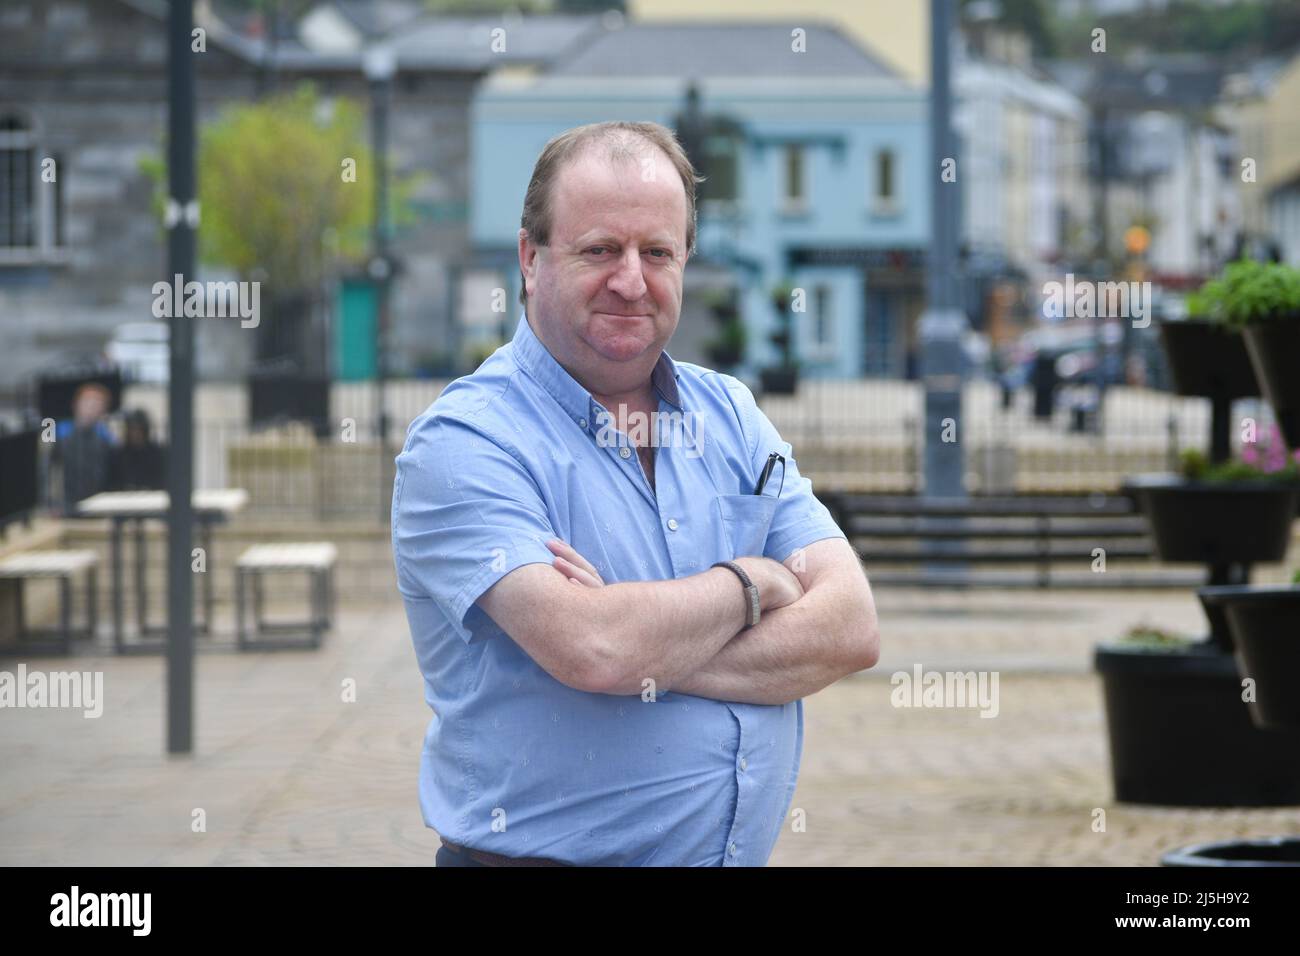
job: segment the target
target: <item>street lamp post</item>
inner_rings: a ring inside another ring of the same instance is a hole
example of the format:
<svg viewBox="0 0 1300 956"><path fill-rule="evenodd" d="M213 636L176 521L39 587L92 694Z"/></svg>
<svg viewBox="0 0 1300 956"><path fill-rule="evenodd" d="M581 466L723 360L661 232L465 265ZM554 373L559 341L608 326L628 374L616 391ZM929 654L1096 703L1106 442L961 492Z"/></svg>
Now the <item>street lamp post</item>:
<svg viewBox="0 0 1300 956"><path fill-rule="evenodd" d="M169 351L167 488L169 495L167 559L168 579L167 708L167 752L188 754L193 748L193 572L191 566L193 457L193 319L181 309L171 320ZM183 213L169 218L167 256L169 280L185 282L193 278L199 208L196 197L195 148L195 79L191 40L193 25L192 0L172 0L168 18L168 124L167 163L169 207Z"/></svg>
<svg viewBox="0 0 1300 956"><path fill-rule="evenodd" d="M377 429L380 472L380 520L385 523L389 518L388 496L384 493L388 483L388 418L386 406L387 364L387 340L389 320L389 296L392 267L389 251L388 178L388 126L392 81L396 68L396 57L391 48L384 45L376 45L367 50L363 60L363 68L370 85L371 97L372 148L374 157L373 255L368 270L376 288L376 321L375 325Z"/></svg>
<svg viewBox="0 0 1300 956"><path fill-rule="evenodd" d="M966 436L960 420L964 366L963 337L969 325L961 308L957 272L959 197L957 178L947 181L939 175L946 167L956 170L957 145L951 125L950 46L953 0L931 0L931 46L932 80L930 99L932 231L927 280L927 305L919 324L921 372L925 388L923 488L926 496L965 497L962 439Z"/></svg>

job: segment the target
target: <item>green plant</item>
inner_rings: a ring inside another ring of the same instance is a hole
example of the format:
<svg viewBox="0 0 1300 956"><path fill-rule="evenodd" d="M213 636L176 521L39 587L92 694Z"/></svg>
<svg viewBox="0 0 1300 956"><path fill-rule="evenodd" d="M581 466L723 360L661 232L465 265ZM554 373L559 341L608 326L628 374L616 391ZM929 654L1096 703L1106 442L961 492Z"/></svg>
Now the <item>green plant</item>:
<svg viewBox="0 0 1300 956"><path fill-rule="evenodd" d="M467 346L462 353L469 369L474 370L480 366L499 348L505 343L499 339L492 339Z"/></svg>
<svg viewBox="0 0 1300 956"><path fill-rule="evenodd" d="M1186 449L1180 455L1182 476L1188 480L1206 482L1256 481L1300 482L1300 451L1289 457L1275 427L1266 441L1242 446L1241 458L1219 463L1211 463L1205 453L1197 449Z"/></svg>
<svg viewBox="0 0 1300 956"><path fill-rule="evenodd" d="M1300 568L1297 568L1292 578L1291 583L1296 585L1300 585Z"/></svg>
<svg viewBox="0 0 1300 956"><path fill-rule="evenodd" d="M1194 642L1189 638L1183 635L1157 628L1145 623L1131 626L1119 641L1122 645L1144 647L1154 649L1167 649L1172 650L1185 647Z"/></svg>
<svg viewBox="0 0 1300 956"><path fill-rule="evenodd" d="M1213 278L1187 298L1188 315L1210 318L1236 328L1259 322L1268 321L1300 314L1300 270L1284 264L1243 259L1228 263L1220 276Z"/></svg>
<svg viewBox="0 0 1300 956"><path fill-rule="evenodd" d="M717 335L705 344L706 353L714 364L726 367L734 366L743 358L747 342L747 330L741 318L735 291L731 290L710 290L703 293L701 299L717 326Z"/></svg>
<svg viewBox="0 0 1300 956"><path fill-rule="evenodd" d="M787 279L770 289L771 300L777 313L777 321L776 330L769 335L769 339L776 348L780 357L778 368L785 370L796 370L798 366L794 356L793 329L793 298L797 287Z"/></svg>
<svg viewBox="0 0 1300 956"><path fill-rule="evenodd" d="M1182 452L1182 474L1186 479L1211 483L1220 482L1263 480L1285 482L1300 481L1300 467L1293 461L1277 471L1267 471L1260 467L1238 460L1233 460L1211 465L1200 452Z"/></svg>
<svg viewBox="0 0 1300 956"><path fill-rule="evenodd" d="M1221 279L1217 277L1206 281L1199 289L1188 294L1186 301L1187 314L1189 318L1206 318L1218 321L1223 321L1223 284Z"/></svg>
<svg viewBox="0 0 1300 956"><path fill-rule="evenodd" d="M747 331L742 321L737 317L730 317L720 324L718 336L707 343L706 348L711 360L719 365L730 366L735 365L743 358L747 342Z"/></svg>

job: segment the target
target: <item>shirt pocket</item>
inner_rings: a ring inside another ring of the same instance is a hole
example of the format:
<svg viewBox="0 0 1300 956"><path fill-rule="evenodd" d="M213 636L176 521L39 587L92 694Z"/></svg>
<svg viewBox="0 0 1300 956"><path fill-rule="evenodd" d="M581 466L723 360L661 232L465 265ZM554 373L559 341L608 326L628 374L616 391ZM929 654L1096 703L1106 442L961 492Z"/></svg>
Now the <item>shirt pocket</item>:
<svg viewBox="0 0 1300 956"><path fill-rule="evenodd" d="M721 517L725 557L729 559L747 556L763 556L766 540L774 515L777 500L774 496L760 495L726 494L715 498Z"/></svg>

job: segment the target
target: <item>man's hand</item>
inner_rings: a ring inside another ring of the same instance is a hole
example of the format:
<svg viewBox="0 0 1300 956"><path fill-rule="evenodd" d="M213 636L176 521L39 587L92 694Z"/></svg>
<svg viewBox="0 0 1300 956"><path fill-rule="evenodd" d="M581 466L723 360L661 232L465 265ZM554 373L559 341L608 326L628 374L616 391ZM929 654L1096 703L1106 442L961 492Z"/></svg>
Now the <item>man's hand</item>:
<svg viewBox="0 0 1300 956"><path fill-rule="evenodd" d="M794 603L804 596L805 591L797 576L782 564L772 559L761 556L736 558L734 562L742 567L757 587L762 611L772 611Z"/></svg>
<svg viewBox="0 0 1300 956"><path fill-rule="evenodd" d="M804 595L803 585L792 571L777 561L762 556L734 559L750 577L758 589L761 610L769 611L792 604ZM547 541L547 546L556 556L552 564L572 583L595 587L605 586L603 580L594 566L568 543L558 539Z"/></svg>
<svg viewBox="0 0 1300 956"><path fill-rule="evenodd" d="M546 542L548 548L556 557L552 565L569 579L571 583L597 587L604 586L603 580L594 566L578 552L565 542L559 539L552 539Z"/></svg>
<svg viewBox="0 0 1300 956"><path fill-rule="evenodd" d="M858 556L844 539L821 540L791 554L784 565L799 578L805 593L798 601L763 616L759 624L725 645L704 665L667 689L712 699L757 704L785 704L816 692L844 675L875 666L879 652L879 632L873 598Z"/></svg>

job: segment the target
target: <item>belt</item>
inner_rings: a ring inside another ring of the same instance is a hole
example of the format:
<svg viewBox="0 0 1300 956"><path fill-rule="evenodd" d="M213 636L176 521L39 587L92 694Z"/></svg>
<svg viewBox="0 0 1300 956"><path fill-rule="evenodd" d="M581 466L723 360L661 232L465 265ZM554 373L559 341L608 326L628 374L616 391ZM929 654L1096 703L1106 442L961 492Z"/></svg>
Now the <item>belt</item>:
<svg viewBox="0 0 1300 956"><path fill-rule="evenodd" d="M441 843L451 852L459 854L463 853L473 860L487 866L564 866L571 865L560 861L537 857L511 857L462 846L453 843L440 836Z"/></svg>

